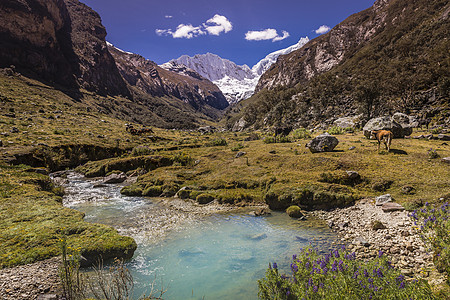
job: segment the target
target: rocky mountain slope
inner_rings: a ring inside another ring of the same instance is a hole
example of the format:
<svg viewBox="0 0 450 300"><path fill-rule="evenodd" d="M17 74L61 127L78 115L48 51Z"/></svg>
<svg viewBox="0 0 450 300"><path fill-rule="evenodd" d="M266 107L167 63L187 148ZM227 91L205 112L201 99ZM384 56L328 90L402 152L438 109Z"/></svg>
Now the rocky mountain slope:
<svg viewBox="0 0 450 300"><path fill-rule="evenodd" d="M276 51L269 54L250 69L247 65L240 66L229 60L221 58L217 55L209 53L205 54L199 54L192 57L184 55L179 58L162 65L163 68L168 68L173 63L185 65L189 68L194 70L204 77L210 80L219 87L227 99L229 103L234 103L250 97L253 93L260 77L263 73L269 69L272 64L276 62L278 56L289 53L300 48L310 40L306 37L300 39L298 43L287 48Z"/></svg>
<svg viewBox="0 0 450 300"><path fill-rule="evenodd" d="M0 2L0 68L8 68L10 73L20 74L41 81L74 97L77 102L93 94L102 97L122 97L113 101L104 101L99 98L97 102L89 104L94 108L98 106L100 111L131 121L164 127L191 128L206 121L219 118L221 111L229 105L226 99L215 85L193 71L188 71L183 74L165 70L137 55L124 52L108 46L105 39L106 31L101 22L100 16L90 8L77 0L6 0Z"/></svg>
<svg viewBox="0 0 450 300"><path fill-rule="evenodd" d="M349 17L327 33L312 40L301 48L279 58L262 76L256 88L256 95L236 108L234 114L227 116L231 128L239 119L243 126L263 127L281 123L289 123L299 126L313 127L320 123L330 124L338 117L362 113L365 119L375 116L396 111L415 114L422 118L444 119L448 111L450 78L449 54L450 44L448 39L450 3L444 0L377 0L372 7Z"/></svg>
<svg viewBox="0 0 450 300"><path fill-rule="evenodd" d="M27 1L15 0L7 0L0 3L0 61L0 67L8 67L13 64L18 71L33 77L56 83L67 88L81 87L94 92L105 95L121 95L128 96L129 92L117 69L113 59L107 49L105 41L106 31L98 14L77 0L31 0Z"/></svg>
<svg viewBox="0 0 450 300"><path fill-rule="evenodd" d="M180 65L172 64L166 69L160 67L155 63L139 55L119 50L109 43L108 47L110 52L114 58L121 74L128 84L141 90L146 93L156 97L175 97L190 105L196 110L200 110L208 114L208 109L206 106L219 110L226 108L228 103L219 88L210 81L184 66Z"/></svg>

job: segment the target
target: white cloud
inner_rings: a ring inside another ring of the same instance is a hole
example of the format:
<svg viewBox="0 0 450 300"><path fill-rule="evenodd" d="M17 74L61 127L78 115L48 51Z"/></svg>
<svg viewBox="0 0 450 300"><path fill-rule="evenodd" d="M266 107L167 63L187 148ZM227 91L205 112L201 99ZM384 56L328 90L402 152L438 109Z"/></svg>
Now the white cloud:
<svg viewBox="0 0 450 300"><path fill-rule="evenodd" d="M315 31L316 34L323 34L327 32L331 29L330 27L326 25L323 25L321 26L317 29Z"/></svg>
<svg viewBox="0 0 450 300"><path fill-rule="evenodd" d="M156 34L160 36L165 35L170 35L174 38L185 38L189 39L201 35L206 34L206 32L202 30L200 26L199 27L195 27L190 24L179 24L174 32L170 29L157 29L155 30Z"/></svg>
<svg viewBox="0 0 450 300"><path fill-rule="evenodd" d="M278 41L280 41L288 37L289 37L289 33L286 31L282 31L282 37L278 34L277 30L270 28L267 29L259 31L248 31L245 35L245 39L251 41L249 40L254 40L258 41L263 40L272 40L273 42Z"/></svg>
<svg viewBox="0 0 450 300"><path fill-rule="evenodd" d="M220 35L220 33L224 31L226 33L232 30L232 25L230 21L224 16L223 16L216 14L214 17L206 21L206 24L203 24L204 28L208 31L209 34L214 35ZM210 24L214 24L215 25L210 25Z"/></svg>
<svg viewBox="0 0 450 300"><path fill-rule="evenodd" d="M233 27L231 22L224 16L216 14L211 18L201 25L195 27L191 24L179 24L174 32L172 29L156 29L155 33L160 36L166 35L170 35L174 38L188 38L188 39L209 33L211 35L215 35L217 36L224 32L226 33L232 30Z"/></svg>
<svg viewBox="0 0 450 300"><path fill-rule="evenodd" d="M165 15L165 18L170 19L174 17L171 15Z"/></svg>

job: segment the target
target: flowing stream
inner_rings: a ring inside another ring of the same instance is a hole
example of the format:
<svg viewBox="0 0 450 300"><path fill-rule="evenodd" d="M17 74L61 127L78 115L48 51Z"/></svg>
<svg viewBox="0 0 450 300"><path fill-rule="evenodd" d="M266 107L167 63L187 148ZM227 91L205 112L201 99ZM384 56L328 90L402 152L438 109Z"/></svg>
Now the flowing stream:
<svg viewBox="0 0 450 300"><path fill-rule="evenodd" d="M125 197L120 194L121 185L98 185L99 181L88 180L75 173L69 173L65 186L67 194L64 199L64 205L84 212L86 221L101 223L113 226L122 234L132 236L138 242L138 247L132 259L126 263L134 278L134 295L136 299L148 292L153 281L157 290L161 284L168 290L164 295L164 299L257 299L257 280L264 277L265 271L270 262L277 262L279 266L287 272L293 254L298 253L300 248L307 246L311 243L326 252L336 240L336 235L320 220L310 218L304 221L292 219L283 213L275 212L270 216L256 217L250 216L247 211L212 213L208 206L191 211L177 208L159 200L143 197ZM209 213L198 213L204 209Z"/></svg>

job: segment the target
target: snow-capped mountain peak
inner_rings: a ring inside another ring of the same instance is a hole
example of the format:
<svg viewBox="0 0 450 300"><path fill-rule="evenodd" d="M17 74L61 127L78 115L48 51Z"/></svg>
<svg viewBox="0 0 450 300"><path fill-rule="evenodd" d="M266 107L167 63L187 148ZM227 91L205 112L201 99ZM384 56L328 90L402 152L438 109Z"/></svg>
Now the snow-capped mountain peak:
<svg viewBox="0 0 450 300"><path fill-rule="evenodd" d="M201 54L197 54L192 57L185 55L161 65L164 68L178 64L182 64L198 73L202 76L210 80L218 86L227 99L229 103L234 103L248 98L253 95L254 91L259 79L263 73L269 69L272 64L276 62L278 57L299 49L309 41L308 36L300 39L297 43L287 48L276 51L269 54L251 68L247 65L238 65L228 59L224 59L217 55L211 53Z"/></svg>

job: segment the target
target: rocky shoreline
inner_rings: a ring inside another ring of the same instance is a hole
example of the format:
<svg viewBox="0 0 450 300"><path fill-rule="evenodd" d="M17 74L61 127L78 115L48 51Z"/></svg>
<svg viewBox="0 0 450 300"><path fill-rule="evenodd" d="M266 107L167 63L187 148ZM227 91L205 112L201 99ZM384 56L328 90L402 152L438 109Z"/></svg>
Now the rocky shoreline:
<svg viewBox="0 0 450 300"><path fill-rule="evenodd" d="M347 245L347 248L356 253L356 257L365 260L378 256L381 251L390 258L393 265L401 270L402 274L410 278L415 277L427 279L433 285L437 285L445 281L444 276L436 271L432 259L432 254L427 249L420 237L420 229L414 225L409 216L407 211L399 211L385 212L380 206L375 206L375 199L362 199L353 206L340 209L335 209L331 211L315 211L310 214L327 221L329 227L337 232L343 244Z"/></svg>
<svg viewBox="0 0 450 300"><path fill-rule="evenodd" d="M14 267L12 268L0 269L0 299L5 300L11 300L26 299L39 300L62 299L60 284L60 280L58 274L58 270L60 263L60 258L56 257L50 259L30 264Z"/></svg>

